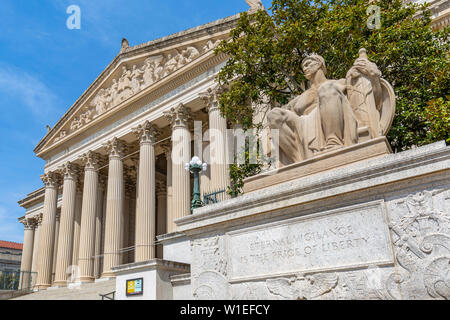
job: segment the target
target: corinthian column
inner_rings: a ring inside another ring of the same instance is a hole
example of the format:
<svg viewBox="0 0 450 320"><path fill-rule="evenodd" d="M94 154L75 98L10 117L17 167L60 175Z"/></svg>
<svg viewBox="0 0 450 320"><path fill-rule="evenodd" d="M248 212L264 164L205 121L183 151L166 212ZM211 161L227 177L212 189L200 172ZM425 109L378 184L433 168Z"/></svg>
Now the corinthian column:
<svg viewBox="0 0 450 320"><path fill-rule="evenodd" d="M115 138L104 145L109 155L109 168L107 194L107 205L106 210L105 233L104 258L103 271L102 278L115 277L114 273L111 269L112 267L120 265L120 252L122 241L123 208L124 202L124 194L123 157L126 150L125 142Z"/></svg>
<svg viewBox="0 0 450 320"><path fill-rule="evenodd" d="M46 289L51 286L53 259L53 254L55 238L56 219L59 181L59 175L53 172L49 172L41 177L41 178L45 185L45 192L44 205L43 220L39 240L39 252L37 268L38 272L36 288L40 289Z"/></svg>
<svg viewBox="0 0 450 320"><path fill-rule="evenodd" d="M81 228L81 224L82 206L83 191L82 187L84 183L80 177L77 182L76 196L75 207L74 228L72 260L72 265L78 266L79 252L79 248Z"/></svg>
<svg viewBox="0 0 450 320"><path fill-rule="evenodd" d="M91 282L95 281L94 272L95 238L97 209L98 195L98 181L99 175L98 171L101 160L100 156L96 153L92 152L88 152L82 156L82 161L85 167L84 174L84 182L81 224L80 243L79 258L78 262L80 273L80 282Z"/></svg>
<svg viewBox="0 0 450 320"><path fill-rule="evenodd" d="M79 173L79 167L76 165L69 162L63 165L62 172L64 179L62 205L61 212L59 237L58 241L59 245L58 249L54 285L57 286L66 286L67 282L67 271L72 262L73 246L74 223L76 202L77 181Z"/></svg>
<svg viewBox="0 0 450 320"><path fill-rule="evenodd" d="M176 226L174 220L190 214L190 179L189 172L185 170L185 164L190 161L191 153L191 137L188 122L191 119L190 114L190 110L181 104L164 113L164 114L171 124L172 128L172 153L171 157L172 161L172 181L176 182L172 186L173 191L172 196L174 200L172 203L172 210L169 212L167 228L169 233L176 232Z"/></svg>
<svg viewBox="0 0 450 320"><path fill-rule="evenodd" d="M214 191L225 190L229 185L229 175L226 154L226 146L227 124L226 119L221 114L218 101L218 89L216 88L210 89L201 95L201 96L207 107L209 115L209 137L210 145L209 143L210 157L210 188Z"/></svg>
<svg viewBox="0 0 450 320"><path fill-rule="evenodd" d="M138 180L139 192L136 216L136 223L135 262L151 260L156 257L154 244L156 235L155 236L156 220L155 211L156 207L155 190L155 154L154 143L159 133L158 129L146 121L145 123L132 130L138 138L140 143L140 149L139 172Z"/></svg>
<svg viewBox="0 0 450 320"><path fill-rule="evenodd" d="M30 288L31 282L31 276L30 278L31 273L33 253L33 248L34 236L35 224L33 219L24 219L19 222L24 223L24 242L22 256L21 264L20 285L20 289Z"/></svg>

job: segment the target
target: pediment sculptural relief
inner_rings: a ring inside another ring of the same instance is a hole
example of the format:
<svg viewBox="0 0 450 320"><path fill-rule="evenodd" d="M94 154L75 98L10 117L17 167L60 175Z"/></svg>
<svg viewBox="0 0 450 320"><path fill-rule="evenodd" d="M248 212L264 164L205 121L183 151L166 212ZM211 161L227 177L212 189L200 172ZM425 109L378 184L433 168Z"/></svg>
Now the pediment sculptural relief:
<svg viewBox="0 0 450 320"><path fill-rule="evenodd" d="M166 77L196 59L202 54L214 49L218 45L221 40L218 40L210 40L198 47L193 45L180 49L175 49L166 54L148 57L141 66L133 65L131 69L124 66L121 67L120 76L113 79L109 87L101 88L96 95L80 113L73 118L68 128L61 131L58 137L53 140L57 142L79 129L101 115L160 80Z"/></svg>
<svg viewBox="0 0 450 320"><path fill-rule="evenodd" d="M270 128L279 130L279 141L281 157L283 164L296 163L328 151L356 144L362 141L362 135L370 139L386 135L390 128L395 114L395 95L392 86L385 80L381 78L381 73L376 65L368 60L365 48L359 51L359 57L347 74L346 79L330 80L326 78L326 67L324 59L316 54L309 55L302 63L302 67L310 86L305 92L291 100L288 104L280 108L273 108L268 115L268 123Z"/></svg>

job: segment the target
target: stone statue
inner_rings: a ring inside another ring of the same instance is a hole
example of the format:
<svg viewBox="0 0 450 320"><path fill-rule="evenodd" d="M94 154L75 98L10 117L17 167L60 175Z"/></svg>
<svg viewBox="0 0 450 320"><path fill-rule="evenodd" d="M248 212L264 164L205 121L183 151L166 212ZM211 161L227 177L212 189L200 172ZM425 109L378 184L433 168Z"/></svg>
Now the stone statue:
<svg viewBox="0 0 450 320"><path fill-rule="evenodd" d="M365 49L360 49L360 56L348 73L346 79L330 80L326 78L326 67L324 59L316 53L306 57L302 63L302 67L310 87L303 93L292 100L285 106L271 110L268 115L268 122L271 129L278 129L280 134L279 142L281 150L281 162L285 165L302 161L324 152L358 143L360 132L369 131L372 139L386 134L391 125L395 110L395 96L392 88L385 80L381 79L381 74L376 65L368 60Z"/></svg>
<svg viewBox="0 0 450 320"><path fill-rule="evenodd" d="M140 91L141 87L141 81L140 77L143 73L144 72L139 69L138 69L136 65L134 65L131 74L131 85L133 93L134 94L138 93Z"/></svg>
<svg viewBox="0 0 450 320"><path fill-rule="evenodd" d="M261 1L262 0L246 0L246 2L249 6L251 11L252 10L256 10L260 9L264 10L264 7Z"/></svg>

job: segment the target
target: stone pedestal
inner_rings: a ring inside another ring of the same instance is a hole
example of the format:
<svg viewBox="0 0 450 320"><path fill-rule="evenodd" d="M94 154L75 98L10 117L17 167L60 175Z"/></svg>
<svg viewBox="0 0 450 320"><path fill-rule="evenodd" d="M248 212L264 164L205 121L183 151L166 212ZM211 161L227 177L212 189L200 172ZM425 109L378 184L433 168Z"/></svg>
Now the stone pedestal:
<svg viewBox="0 0 450 320"><path fill-rule="evenodd" d="M441 142L404 152L383 156L284 182L219 203L194 210L194 215L176 220L179 231L189 238L192 251L191 274L191 294L198 299L428 299L448 299L448 291L444 285L450 259L450 148Z"/></svg>
<svg viewBox="0 0 450 320"><path fill-rule="evenodd" d="M191 253L190 242L188 237L182 233L169 233L157 237L158 241L162 247L163 255L163 259L169 261L173 261L188 264L192 262Z"/></svg>
<svg viewBox="0 0 450 320"><path fill-rule="evenodd" d="M189 265L175 262L156 259L138 262L118 267L112 268L116 275L116 291L115 300L173 300L173 292L171 280L172 276L189 273ZM133 280L136 279L142 279L143 291L141 295L127 296L127 280Z"/></svg>

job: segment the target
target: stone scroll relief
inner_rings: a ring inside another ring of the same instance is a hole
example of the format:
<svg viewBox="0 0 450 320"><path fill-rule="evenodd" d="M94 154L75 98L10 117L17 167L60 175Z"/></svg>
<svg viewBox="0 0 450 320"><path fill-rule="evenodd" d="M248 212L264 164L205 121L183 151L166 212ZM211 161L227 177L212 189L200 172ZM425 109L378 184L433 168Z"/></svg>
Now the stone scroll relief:
<svg viewBox="0 0 450 320"><path fill-rule="evenodd" d="M191 277L193 285L193 295L195 299L204 300L215 300L230 299L230 289L227 278L227 262L225 252L225 242L223 236L216 235L212 237L199 239L191 241L191 251L193 255L193 262L191 265Z"/></svg>
<svg viewBox="0 0 450 320"><path fill-rule="evenodd" d="M402 213L393 219L390 226L395 247L396 260L399 267L397 271L390 274L386 282L385 291L391 299L450 299L450 214L448 210L450 195L449 190L436 190L434 191L425 191L410 195L404 199L397 202L394 209ZM436 205L439 204L441 208Z"/></svg>
<svg viewBox="0 0 450 320"><path fill-rule="evenodd" d="M216 48L222 39L210 40L202 45L195 45L188 46L182 49L175 49L165 54L148 57L141 66L135 65L131 68L122 65L121 74L118 78L113 79L111 84L107 87L100 89L97 94L79 114L74 117L68 128L61 131L58 137L53 140L57 142L64 138L69 134L76 131L114 107L176 71L198 58L203 54Z"/></svg>

